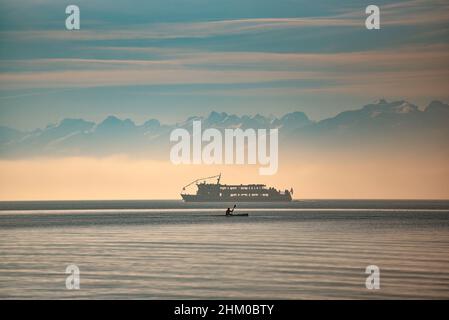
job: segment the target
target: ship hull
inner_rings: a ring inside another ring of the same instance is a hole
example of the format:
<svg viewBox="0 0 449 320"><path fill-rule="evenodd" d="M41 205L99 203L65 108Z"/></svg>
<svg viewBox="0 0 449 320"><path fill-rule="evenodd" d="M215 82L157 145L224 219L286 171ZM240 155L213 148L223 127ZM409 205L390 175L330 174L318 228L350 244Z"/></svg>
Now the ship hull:
<svg viewBox="0 0 449 320"><path fill-rule="evenodd" d="M292 201L291 195L281 195L269 197L265 196L251 196L253 197L244 196L219 197L204 196L196 195L180 194L185 202L288 202Z"/></svg>

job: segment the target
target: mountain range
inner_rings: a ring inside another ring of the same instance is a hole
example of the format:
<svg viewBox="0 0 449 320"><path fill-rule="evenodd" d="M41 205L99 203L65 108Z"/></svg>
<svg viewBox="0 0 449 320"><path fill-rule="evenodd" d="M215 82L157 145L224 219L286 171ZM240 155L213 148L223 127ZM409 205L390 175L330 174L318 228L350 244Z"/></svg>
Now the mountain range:
<svg viewBox="0 0 449 320"><path fill-rule="evenodd" d="M66 118L57 124L49 125L45 128L29 131L22 131L0 125L0 157L9 158L56 155L65 156L126 154L147 155L159 155L170 147L169 134L176 127L190 128L193 120L202 120L202 128L244 128L279 128L280 147L310 146L332 148L383 145L400 146L434 145L447 148L449 139L449 105L435 100L422 110L415 105L403 100L390 102L382 99L356 110L342 112L334 117L318 121L311 121L304 112L291 112L279 118L272 116L267 117L259 114L239 116L222 112L211 112L207 117L193 116L178 124L162 124L156 119L151 119L140 125L135 124L131 119L120 119L111 115L99 123L78 119Z"/></svg>

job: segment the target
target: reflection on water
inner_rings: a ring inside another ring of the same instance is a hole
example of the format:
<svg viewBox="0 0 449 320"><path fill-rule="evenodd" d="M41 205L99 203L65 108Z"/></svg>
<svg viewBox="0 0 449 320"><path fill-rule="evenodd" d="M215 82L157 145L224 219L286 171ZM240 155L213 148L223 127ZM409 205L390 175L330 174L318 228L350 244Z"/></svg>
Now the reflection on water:
<svg viewBox="0 0 449 320"><path fill-rule="evenodd" d="M250 212L250 217L224 217L218 207L204 204L197 207L176 202L147 202L143 208L139 202L130 202L90 206L86 203L58 204L2 203L0 214L0 298L262 298L267 299L338 298L449 298L449 202L416 202L412 208L408 202L375 201L337 202L316 201L309 205L295 203L279 208L272 206L265 211L253 205L241 206L240 212ZM75 263L81 271L81 290L70 291L65 289L65 267ZM380 290L374 291L365 289L365 267L374 264L381 269Z"/></svg>

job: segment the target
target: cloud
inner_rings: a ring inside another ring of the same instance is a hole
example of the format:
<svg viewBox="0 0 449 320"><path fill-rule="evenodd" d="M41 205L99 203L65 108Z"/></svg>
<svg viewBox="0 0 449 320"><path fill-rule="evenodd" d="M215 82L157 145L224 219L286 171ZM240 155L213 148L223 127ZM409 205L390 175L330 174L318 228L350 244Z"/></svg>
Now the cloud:
<svg viewBox="0 0 449 320"><path fill-rule="evenodd" d="M182 68L163 69L161 68L151 68L140 70L106 70L90 71L86 70L76 71L36 72L4 73L0 74L0 83L3 89L32 88L55 88L78 87L125 86L145 85L176 84L198 84L211 83L220 84L243 83L258 83L274 81L306 79L316 78L317 74L312 72L278 71L224 71L202 70Z"/></svg>
<svg viewBox="0 0 449 320"><path fill-rule="evenodd" d="M23 41L37 40L68 41L80 40L85 41L111 40L162 39L195 38L203 38L228 35L246 34L278 29L306 27L347 26L354 26L361 25L361 22L354 19L344 19L340 17L328 18L312 17L314 18L261 18L226 20L199 22L142 24L123 27L119 29L107 28L92 30L85 28L75 32L68 32L65 30L38 30L16 31L8 31L0 32L0 36L4 38L17 39Z"/></svg>
<svg viewBox="0 0 449 320"><path fill-rule="evenodd" d="M0 73L0 83L3 90L39 88L75 88L113 86L205 84L255 84L287 82L280 86L293 92L335 91L356 92L374 90L379 94L391 92L391 85L405 95L418 93L441 97L449 83L449 45L432 45L430 46L406 46L393 50L377 50L365 52L331 53L288 53L242 52L172 51L161 58L149 60L136 59L43 59L1 61L1 67L16 70ZM278 85L273 84L272 91L284 92ZM140 52L145 49L129 47L128 52L135 50ZM293 81L305 81L306 87ZM241 88L242 92L255 89ZM99 50L117 50L106 47ZM226 88L219 90L225 92ZM207 88L200 91L206 92ZM263 90L268 89L265 85Z"/></svg>
<svg viewBox="0 0 449 320"><path fill-rule="evenodd" d="M362 7L356 10L352 8L342 11L337 9L338 13L327 16L293 17L265 17L241 19L233 19L206 21L198 21L123 25L119 27L112 25L104 25L99 21L89 21L87 25L94 28L85 27L76 32L68 32L64 30L38 30L34 29L23 31L6 31L0 32L0 36L5 39L16 39L22 41L50 40L55 41L77 41L122 40L151 39L155 40L189 38L201 38L258 33L273 30L281 30L316 27L363 27L366 15ZM380 6L381 10L381 26L406 26L446 24L449 19L449 4L445 1L438 0L430 1L417 0L413 1L392 3Z"/></svg>
<svg viewBox="0 0 449 320"><path fill-rule="evenodd" d="M447 25L449 18L449 3L444 0L414 0L410 1L395 2L388 4L380 5L381 21L381 26L416 26L444 24ZM341 19L355 19L360 18L360 11L351 10L340 15Z"/></svg>

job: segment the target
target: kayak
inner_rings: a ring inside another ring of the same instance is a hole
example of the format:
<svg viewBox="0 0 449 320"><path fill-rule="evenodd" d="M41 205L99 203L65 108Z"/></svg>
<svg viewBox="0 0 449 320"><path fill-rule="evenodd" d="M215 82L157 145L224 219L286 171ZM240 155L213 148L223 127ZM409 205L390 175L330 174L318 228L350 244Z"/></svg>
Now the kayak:
<svg viewBox="0 0 449 320"><path fill-rule="evenodd" d="M249 216L249 214L247 213L243 213L239 214L234 214L228 215L225 217L240 216Z"/></svg>

